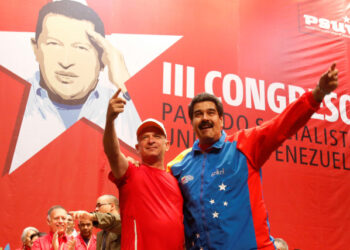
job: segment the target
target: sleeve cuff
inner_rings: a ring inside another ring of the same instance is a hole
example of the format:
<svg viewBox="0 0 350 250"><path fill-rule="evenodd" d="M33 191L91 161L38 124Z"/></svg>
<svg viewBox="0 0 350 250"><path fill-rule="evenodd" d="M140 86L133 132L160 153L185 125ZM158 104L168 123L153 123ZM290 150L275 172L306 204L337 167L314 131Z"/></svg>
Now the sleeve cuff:
<svg viewBox="0 0 350 250"><path fill-rule="evenodd" d="M315 111L319 109L320 107L321 102L317 102L314 97L311 91L310 91L305 94L306 96L306 100L307 98L308 102L310 105Z"/></svg>

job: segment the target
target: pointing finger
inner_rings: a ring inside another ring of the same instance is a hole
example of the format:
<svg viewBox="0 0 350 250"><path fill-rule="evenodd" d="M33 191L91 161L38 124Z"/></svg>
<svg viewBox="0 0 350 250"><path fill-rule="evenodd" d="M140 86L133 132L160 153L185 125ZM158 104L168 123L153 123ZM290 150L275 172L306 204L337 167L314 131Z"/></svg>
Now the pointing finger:
<svg viewBox="0 0 350 250"><path fill-rule="evenodd" d="M121 91L121 89L118 89L116 93L113 95L112 99L113 99L117 98Z"/></svg>
<svg viewBox="0 0 350 250"><path fill-rule="evenodd" d="M334 72L336 65L335 61L334 64L333 62L330 68L332 72L333 70Z"/></svg>

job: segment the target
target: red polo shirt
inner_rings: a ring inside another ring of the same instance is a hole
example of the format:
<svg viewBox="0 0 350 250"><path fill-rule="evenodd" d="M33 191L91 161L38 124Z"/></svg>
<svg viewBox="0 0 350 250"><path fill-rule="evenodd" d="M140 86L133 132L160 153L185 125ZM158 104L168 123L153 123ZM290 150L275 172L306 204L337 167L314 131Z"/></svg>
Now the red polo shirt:
<svg viewBox="0 0 350 250"><path fill-rule="evenodd" d="M179 249L183 250L184 244L183 205L183 201L181 193L176 180L169 172L144 165L136 167L130 163L128 169L123 177L117 181L111 172L108 178L118 186L119 192L122 226L121 241L121 249L156 250L164 250Z"/></svg>
<svg viewBox="0 0 350 250"><path fill-rule="evenodd" d="M78 250L95 250L96 248L96 236L94 235L92 235L87 246L84 240L81 235L82 234L78 234L75 239L76 239L75 249Z"/></svg>

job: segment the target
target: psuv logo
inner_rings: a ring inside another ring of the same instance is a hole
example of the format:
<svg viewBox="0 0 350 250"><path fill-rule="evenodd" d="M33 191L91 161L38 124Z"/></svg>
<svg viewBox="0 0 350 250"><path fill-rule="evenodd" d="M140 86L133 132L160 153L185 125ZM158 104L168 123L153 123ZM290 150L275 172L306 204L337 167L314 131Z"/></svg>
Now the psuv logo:
<svg viewBox="0 0 350 250"><path fill-rule="evenodd" d="M188 182L193 180L195 178L191 175L185 175L187 176L183 176L181 179L181 183L184 184L188 183Z"/></svg>
<svg viewBox="0 0 350 250"><path fill-rule="evenodd" d="M343 20L339 21L333 20L326 19L328 18L314 16L312 15L304 14L303 17L304 28L334 35L350 38L350 18L347 16L343 17Z"/></svg>

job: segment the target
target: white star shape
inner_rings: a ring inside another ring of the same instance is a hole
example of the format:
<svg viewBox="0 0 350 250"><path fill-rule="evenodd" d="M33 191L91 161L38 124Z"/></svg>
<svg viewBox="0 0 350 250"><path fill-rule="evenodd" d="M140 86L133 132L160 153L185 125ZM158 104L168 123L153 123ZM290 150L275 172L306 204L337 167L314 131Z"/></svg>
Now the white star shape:
<svg viewBox="0 0 350 250"><path fill-rule="evenodd" d="M350 23L350 18L348 16L344 16L346 17L343 17L345 23Z"/></svg>
<svg viewBox="0 0 350 250"><path fill-rule="evenodd" d="M183 36L159 35L127 34L116 34L105 35L106 37L124 56L125 62L131 77L141 70L180 39ZM35 59L33 51L31 47L30 38L36 37L34 32L14 32L0 31L0 39L1 43L0 50L0 54L7 55L0 57L0 65L6 68L21 78L27 80L33 77L39 69L39 67ZM23 132L21 127L11 164L9 173L11 173L49 144L66 130L50 123L50 129L45 130L40 137L36 135L32 137L36 138L35 143L32 143L31 137ZM112 85L108 79L108 71L106 70L100 73L100 81L102 85ZM134 138L125 138L124 142L134 148L135 143ZM90 121L103 128L105 125L92 120ZM135 116L140 120L138 112L135 108L136 113ZM101 114L107 110L100 110ZM22 122L22 126L27 126L24 122ZM23 60L18 60L18 58L23 58Z"/></svg>
<svg viewBox="0 0 350 250"><path fill-rule="evenodd" d="M227 184L226 186L223 182L220 186L219 184L219 191L225 191L227 186Z"/></svg>
<svg viewBox="0 0 350 250"><path fill-rule="evenodd" d="M216 202L212 199L208 202L210 202L210 204L214 204Z"/></svg>
<svg viewBox="0 0 350 250"><path fill-rule="evenodd" d="M223 204L224 206L228 206L228 202L226 201L224 201Z"/></svg>
<svg viewBox="0 0 350 250"><path fill-rule="evenodd" d="M219 217L219 213L215 211L212 215L213 215L213 218L218 218Z"/></svg>

